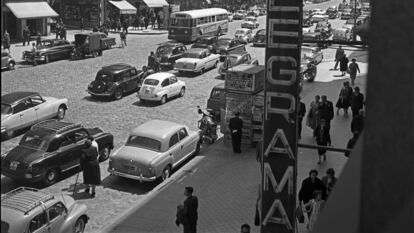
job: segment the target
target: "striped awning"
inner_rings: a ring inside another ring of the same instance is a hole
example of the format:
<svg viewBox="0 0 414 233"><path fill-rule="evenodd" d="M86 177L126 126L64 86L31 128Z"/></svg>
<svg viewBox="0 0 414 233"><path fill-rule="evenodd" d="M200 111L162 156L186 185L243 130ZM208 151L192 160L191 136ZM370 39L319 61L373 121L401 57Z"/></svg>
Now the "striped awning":
<svg viewBox="0 0 414 233"><path fill-rule="evenodd" d="M50 6L46 1L42 1L38 2L13 2L5 3L6 5L15 16L20 19L40 18L51 17L55 17L59 16Z"/></svg>
<svg viewBox="0 0 414 233"><path fill-rule="evenodd" d="M165 6L169 6L168 2L167 2L164 0L143 0L148 7L151 8L159 8Z"/></svg>
<svg viewBox="0 0 414 233"><path fill-rule="evenodd" d="M128 2L124 0L120 0L122 1L109 1L109 3L110 3L116 7L120 10L120 14L136 14L137 10L135 7Z"/></svg>

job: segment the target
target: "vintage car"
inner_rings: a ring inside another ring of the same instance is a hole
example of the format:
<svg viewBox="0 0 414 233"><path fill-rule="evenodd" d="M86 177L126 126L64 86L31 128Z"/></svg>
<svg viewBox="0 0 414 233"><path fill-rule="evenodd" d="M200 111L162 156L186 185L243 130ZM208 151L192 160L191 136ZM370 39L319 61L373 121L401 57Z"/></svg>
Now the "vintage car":
<svg viewBox="0 0 414 233"><path fill-rule="evenodd" d="M1 135L11 139L17 131L31 126L41 121L52 118L64 119L66 113L68 100L66 98L60 99L52 97L42 97L38 92L15 92L6 94L1 97Z"/></svg>
<svg viewBox="0 0 414 233"><path fill-rule="evenodd" d="M234 15L233 19L235 20L239 20L244 19L247 15L246 11L244 10L238 10Z"/></svg>
<svg viewBox="0 0 414 233"><path fill-rule="evenodd" d="M101 37L101 46L103 50L112 48L112 46L116 45L116 41L115 38L111 37L109 37L104 33L99 33Z"/></svg>
<svg viewBox="0 0 414 233"><path fill-rule="evenodd" d="M235 35L235 39L236 39L242 43L246 44L251 42L253 39L253 34L251 29L243 28L239 29L237 29Z"/></svg>
<svg viewBox="0 0 414 233"><path fill-rule="evenodd" d="M333 30L333 40L336 41L350 41L352 38L352 34L351 29L347 28L337 28Z"/></svg>
<svg viewBox="0 0 414 233"><path fill-rule="evenodd" d="M323 21L328 21L329 17L329 16L325 14L321 15L317 14L315 15L313 15L310 19L312 23L317 23Z"/></svg>
<svg viewBox="0 0 414 233"><path fill-rule="evenodd" d="M155 55L161 68L170 67L174 65L176 60L182 57L182 56L187 49L187 47L182 43L171 41L160 44L155 53Z"/></svg>
<svg viewBox="0 0 414 233"><path fill-rule="evenodd" d="M217 47L217 43L218 37L216 36L206 36L202 37L199 37L191 47L192 48L205 48L209 49L211 53L216 53Z"/></svg>
<svg viewBox="0 0 414 233"><path fill-rule="evenodd" d="M245 28L254 29L259 27L259 24L256 18L257 17L249 16L247 17L246 17L244 22L242 23L241 28Z"/></svg>
<svg viewBox="0 0 414 233"><path fill-rule="evenodd" d="M188 71L203 74L206 70L217 67L219 61L220 55L211 53L208 49L198 48L192 48L187 50L183 57L177 60L173 70L177 70L180 72Z"/></svg>
<svg viewBox="0 0 414 233"><path fill-rule="evenodd" d="M345 24L341 27L346 28L347 28L351 30L352 31L355 26L355 20L351 18L347 20L346 20Z"/></svg>
<svg viewBox="0 0 414 233"><path fill-rule="evenodd" d="M89 218L87 214L87 206L76 202L73 197L63 194L54 195L32 188L20 187L7 193L1 197L1 232L8 233L74 233L83 233Z"/></svg>
<svg viewBox="0 0 414 233"><path fill-rule="evenodd" d="M320 21L322 22L318 22L315 28L314 32L321 32L325 38L325 39L329 38L332 34L332 30L331 25L328 21Z"/></svg>
<svg viewBox="0 0 414 233"><path fill-rule="evenodd" d="M309 27L313 26L313 23L310 17L305 18L304 16L303 20L302 27Z"/></svg>
<svg viewBox="0 0 414 233"><path fill-rule="evenodd" d="M224 80L225 76L225 75L228 69L241 64L254 64L258 65L258 60L256 59L252 59L251 55L247 52L242 52L244 53L232 53L226 56L224 62L221 64L220 65L218 71L222 79L223 78Z"/></svg>
<svg viewBox="0 0 414 233"><path fill-rule="evenodd" d="M328 16L333 15L337 16L338 14L338 7L336 6L331 6L327 8L326 13Z"/></svg>
<svg viewBox="0 0 414 233"><path fill-rule="evenodd" d="M40 45L37 45L37 51L34 58L37 62L42 62L47 63L50 61L70 58L74 47L69 41L60 39L46 39L42 40ZM23 60L29 62L33 62L33 55L32 51L23 51Z"/></svg>
<svg viewBox="0 0 414 233"><path fill-rule="evenodd" d="M137 91L142 81L141 76L142 70L137 70L134 66L127 64L121 63L111 65L102 67L102 69L98 71L94 81L91 82L88 86L87 91L91 96L96 97L111 97L117 100L121 99L125 94Z"/></svg>
<svg viewBox="0 0 414 233"><path fill-rule="evenodd" d="M260 13L260 11L258 10L251 10L247 12L247 17L251 16L254 17L258 17Z"/></svg>
<svg viewBox="0 0 414 233"><path fill-rule="evenodd" d="M161 72L150 75L143 80L142 86L138 92L138 96L141 102L150 101L159 101L161 105L166 103L168 99L176 96L183 97L185 93L186 89L186 84L182 81L177 79L177 77L173 74L164 72Z"/></svg>
<svg viewBox="0 0 414 233"><path fill-rule="evenodd" d="M314 47L302 46L301 48L302 58L313 62L316 64L321 63L323 59L323 53L319 47Z"/></svg>
<svg viewBox="0 0 414 233"><path fill-rule="evenodd" d="M352 9L350 8L345 8L347 9L343 9L341 13L340 19L343 20L351 19L352 17Z"/></svg>
<svg viewBox="0 0 414 233"><path fill-rule="evenodd" d="M93 32L91 33L74 34L75 40L74 42L75 46L72 51L71 56L73 60L77 59L84 58L89 55L93 57L102 56L102 49L103 51L101 40L101 34L97 32Z"/></svg>
<svg viewBox="0 0 414 233"><path fill-rule="evenodd" d="M86 139L91 136L98 143L99 159L101 161L108 159L110 152L113 148L113 135L104 132L98 128L85 128L79 124L54 120L47 120L32 126L30 130L25 133L18 145L11 150L1 155L1 172L3 175L13 179L31 183L43 182L46 185L50 185L58 181L60 174L80 166L80 160Z"/></svg>
<svg viewBox="0 0 414 233"><path fill-rule="evenodd" d="M212 112L214 117L215 117L214 121L216 122L220 122L221 120L221 116L220 118L221 113L221 109L225 110L226 106L226 101L224 83L219 83L213 87L210 93L209 99L207 101L207 109L211 109L211 113Z"/></svg>
<svg viewBox="0 0 414 233"><path fill-rule="evenodd" d="M132 130L125 144L111 155L109 161L108 172L112 175L124 177L141 181L151 182L158 179L162 181L166 180L174 169L195 154L199 153L200 149L200 137L198 132L190 130L187 126L180 124L167 121L157 120L150 120Z"/></svg>
<svg viewBox="0 0 414 233"><path fill-rule="evenodd" d="M266 29L261 29L257 31L253 38L253 46L265 46L266 44Z"/></svg>
<svg viewBox="0 0 414 233"><path fill-rule="evenodd" d="M322 10L323 9L319 9L315 8L317 9L313 9L309 11L311 16L316 15L322 15L326 14L326 11Z"/></svg>
<svg viewBox="0 0 414 233"><path fill-rule="evenodd" d="M302 44L308 46L312 47L315 46L322 48L327 48L328 44L324 42L327 38L328 37L324 37L325 33L317 32L306 32L308 33L303 33L302 40Z"/></svg>
<svg viewBox="0 0 414 233"><path fill-rule="evenodd" d="M231 52L242 52L246 51L245 45L239 42L238 40L229 38L219 38L217 42L216 54L220 54L223 57Z"/></svg>
<svg viewBox="0 0 414 233"><path fill-rule="evenodd" d="M5 50L1 50L1 69L5 69L12 70L15 68L16 63L14 59L15 58L12 58L9 52Z"/></svg>

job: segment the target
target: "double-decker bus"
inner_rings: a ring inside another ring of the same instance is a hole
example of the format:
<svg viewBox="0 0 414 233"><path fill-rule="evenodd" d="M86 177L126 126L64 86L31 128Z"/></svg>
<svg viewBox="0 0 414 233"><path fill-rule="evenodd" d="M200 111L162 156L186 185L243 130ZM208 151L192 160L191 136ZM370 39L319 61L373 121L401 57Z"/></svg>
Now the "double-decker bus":
<svg viewBox="0 0 414 233"><path fill-rule="evenodd" d="M198 37L205 36L212 36L225 34L228 30L228 14L227 10L219 8L211 8L207 9L203 9L177 12L171 14L169 34L167 39L171 39L183 42L190 42L195 41Z"/></svg>

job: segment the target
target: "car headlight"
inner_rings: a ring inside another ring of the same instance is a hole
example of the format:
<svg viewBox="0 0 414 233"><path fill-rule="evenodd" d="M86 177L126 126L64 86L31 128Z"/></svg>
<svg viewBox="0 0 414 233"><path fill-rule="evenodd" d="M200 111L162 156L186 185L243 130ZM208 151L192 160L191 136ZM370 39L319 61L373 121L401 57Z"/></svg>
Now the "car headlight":
<svg viewBox="0 0 414 233"><path fill-rule="evenodd" d="M184 33L187 34L188 32L188 30L185 30Z"/></svg>
<svg viewBox="0 0 414 233"><path fill-rule="evenodd" d="M4 152L6 153L1 154L1 159L3 159L7 156L8 152Z"/></svg>

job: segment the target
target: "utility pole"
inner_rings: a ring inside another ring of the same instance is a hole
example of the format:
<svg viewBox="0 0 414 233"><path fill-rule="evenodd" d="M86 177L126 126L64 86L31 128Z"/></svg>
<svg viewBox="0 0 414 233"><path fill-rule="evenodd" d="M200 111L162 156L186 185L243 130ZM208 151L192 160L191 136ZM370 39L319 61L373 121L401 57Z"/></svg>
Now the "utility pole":
<svg viewBox="0 0 414 233"><path fill-rule="evenodd" d="M354 10L353 14L354 20L353 33L352 31L353 37L353 41L356 41L356 35L355 30L357 18L357 0L354 0Z"/></svg>

